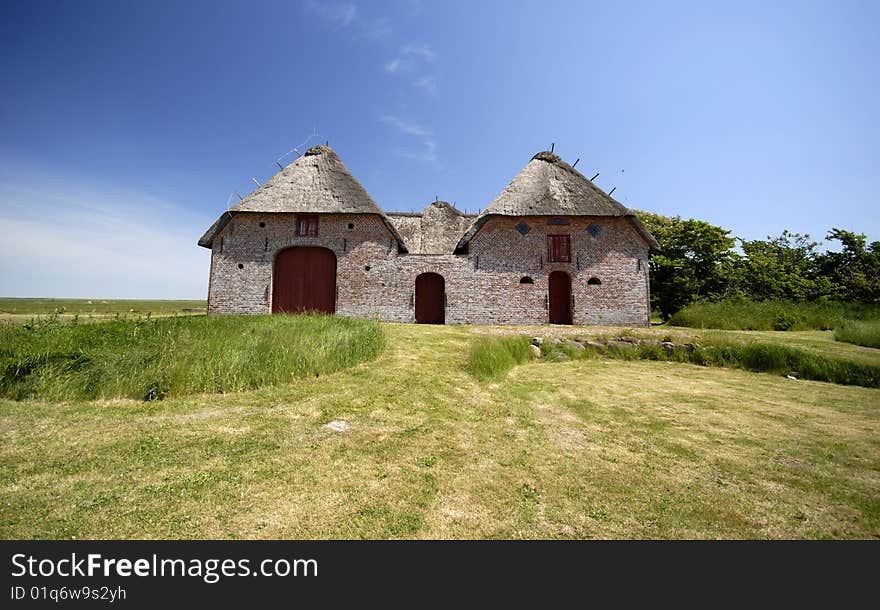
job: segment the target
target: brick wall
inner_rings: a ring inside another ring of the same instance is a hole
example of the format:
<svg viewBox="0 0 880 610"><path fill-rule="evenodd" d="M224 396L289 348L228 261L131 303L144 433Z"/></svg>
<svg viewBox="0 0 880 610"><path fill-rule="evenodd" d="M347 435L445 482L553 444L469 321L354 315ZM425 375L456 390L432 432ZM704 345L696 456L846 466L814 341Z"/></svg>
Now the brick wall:
<svg viewBox="0 0 880 610"><path fill-rule="evenodd" d="M386 306L384 279L394 267L393 261L397 256L397 244L378 216L358 214L320 215L318 237L299 237L295 235L294 214L264 213L238 213L213 241L212 265L208 299L208 313L267 313L271 310L272 270L275 255L290 246L316 246L331 249L337 257L337 312L348 315L386 319L393 316Z"/></svg>
<svg viewBox="0 0 880 610"><path fill-rule="evenodd" d="M492 217L470 241L469 255L480 292L472 307L471 318L500 324L547 323L548 275L557 269L568 273L572 279L573 324L626 325L649 325L647 246L630 222L624 218L602 217L528 217L524 218ZM571 245L571 263L547 262L547 235L569 235ZM521 221L528 225L529 231L523 236L515 228ZM586 230L591 224L599 228L596 238ZM526 276L533 279L534 284L520 284L519 279ZM602 284L590 285L588 281L596 277ZM569 224L549 224L562 221Z"/></svg>
<svg viewBox="0 0 880 610"><path fill-rule="evenodd" d="M338 314L400 322L413 322L415 278L421 273L435 272L445 277L447 323L484 324L543 324L548 320L547 299L549 273L560 268L572 277L573 320L575 324L647 324L649 320L647 277L647 247L628 221L621 218L570 218L567 225L550 225L550 217L530 217L525 219L531 230L523 237L514 228L523 218L492 217L471 242L469 255L435 254L398 254L396 244L379 217L367 215L321 215L318 237L295 237L293 214L242 213L235 216L213 242L208 313L267 313L271 310L272 266L276 253L289 246L320 246L332 250L337 258L337 310ZM546 238L547 234L569 234L571 242L572 263L547 263ZM585 229L593 223L602 229L595 239ZM520 284L521 277L532 277L534 284ZM599 278L601 285L588 285L589 278Z"/></svg>

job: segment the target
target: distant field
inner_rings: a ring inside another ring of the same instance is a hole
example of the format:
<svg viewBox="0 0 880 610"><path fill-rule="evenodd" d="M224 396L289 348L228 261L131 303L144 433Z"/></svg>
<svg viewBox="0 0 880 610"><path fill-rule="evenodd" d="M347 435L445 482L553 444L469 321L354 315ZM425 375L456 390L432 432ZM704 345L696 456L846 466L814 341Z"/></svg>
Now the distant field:
<svg viewBox="0 0 880 610"><path fill-rule="evenodd" d="M135 316L148 314L155 316L187 315L204 314L206 309L206 300L145 300L21 298L0 297L0 320L21 321L36 316L58 315L63 320L74 316L102 318L120 316Z"/></svg>

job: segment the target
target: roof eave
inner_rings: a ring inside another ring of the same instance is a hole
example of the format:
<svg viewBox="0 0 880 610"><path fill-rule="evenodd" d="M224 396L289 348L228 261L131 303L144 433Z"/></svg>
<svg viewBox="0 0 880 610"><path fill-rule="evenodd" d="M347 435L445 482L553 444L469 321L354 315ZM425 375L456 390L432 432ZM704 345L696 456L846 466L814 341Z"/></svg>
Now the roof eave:
<svg viewBox="0 0 880 610"><path fill-rule="evenodd" d="M455 248L454 253L459 254L465 253L470 242L489 219L495 216L507 216L499 214L485 214L477 218L459 241ZM660 252L660 247L657 241L644 225L635 213L631 212L620 216L596 216L610 218L615 217L619 218L622 217L628 219L642 238L648 245L651 252ZM527 217L527 215L508 216L510 217ZM574 215L588 217L593 215Z"/></svg>
<svg viewBox="0 0 880 610"><path fill-rule="evenodd" d="M232 217L232 213L228 211L224 211L220 216L208 229L198 241L197 244L202 247L212 249L213 247L213 241L217 235L228 223Z"/></svg>
<svg viewBox="0 0 880 610"><path fill-rule="evenodd" d="M199 246L210 249L213 247L213 241L233 217L233 212L225 211L220 216L197 242ZM397 243L399 253L407 253L408 249L404 241L388 218L381 214L379 215L384 225L389 231ZM288 212L243 212L248 213L283 214Z"/></svg>

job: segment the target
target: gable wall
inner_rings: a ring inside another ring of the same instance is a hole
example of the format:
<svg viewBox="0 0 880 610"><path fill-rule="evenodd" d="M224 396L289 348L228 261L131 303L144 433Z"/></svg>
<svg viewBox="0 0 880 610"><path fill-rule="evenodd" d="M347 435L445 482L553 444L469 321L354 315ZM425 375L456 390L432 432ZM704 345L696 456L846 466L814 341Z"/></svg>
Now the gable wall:
<svg viewBox="0 0 880 610"><path fill-rule="evenodd" d="M572 278L573 324L634 325L649 324L647 246L630 222L624 218L606 217L565 217L569 225L549 225L550 217L496 217L489 219L469 243L469 256L475 268L474 274L480 287L480 298L475 299L473 317L500 324L547 323L548 276L555 270L566 271ZM569 235L571 243L571 263L551 263L547 261L547 235ZM514 229L522 221L529 225L529 231L524 237ZM599 226L601 231L595 239L586 230L591 223ZM530 276L535 284L518 284L521 276ZM588 280L593 277L599 278L601 285L589 285Z"/></svg>
<svg viewBox="0 0 880 610"><path fill-rule="evenodd" d="M379 216L359 214L319 214L318 237L296 237L294 226L294 214L264 213L238 213L214 239L212 250L212 263L208 300L208 313L229 313L258 314L271 312L272 271L275 255L290 246L316 246L331 249L337 257L337 312L341 314L384 318L392 313L385 310L382 283L373 281L398 256L396 242ZM371 273L364 270L367 265L371 265Z"/></svg>

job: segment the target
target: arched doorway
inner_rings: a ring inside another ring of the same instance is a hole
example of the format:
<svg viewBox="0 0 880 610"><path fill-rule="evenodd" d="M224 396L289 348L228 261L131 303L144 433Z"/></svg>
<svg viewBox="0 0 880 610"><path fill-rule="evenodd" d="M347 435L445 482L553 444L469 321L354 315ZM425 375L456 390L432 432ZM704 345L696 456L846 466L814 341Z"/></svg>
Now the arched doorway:
<svg viewBox="0 0 880 610"><path fill-rule="evenodd" d="M571 299L571 279L569 275L562 271L553 271L549 277L549 322L552 324L572 324Z"/></svg>
<svg viewBox="0 0 880 610"><path fill-rule="evenodd" d="M336 256L330 249L316 247L292 247L281 251L275 258L273 277L272 313L292 313L311 312L334 313L336 296Z"/></svg>
<svg viewBox="0 0 880 610"><path fill-rule="evenodd" d="M445 280L441 275L434 273L424 273L417 276L415 283L415 319L416 323L433 324L445 324Z"/></svg>

